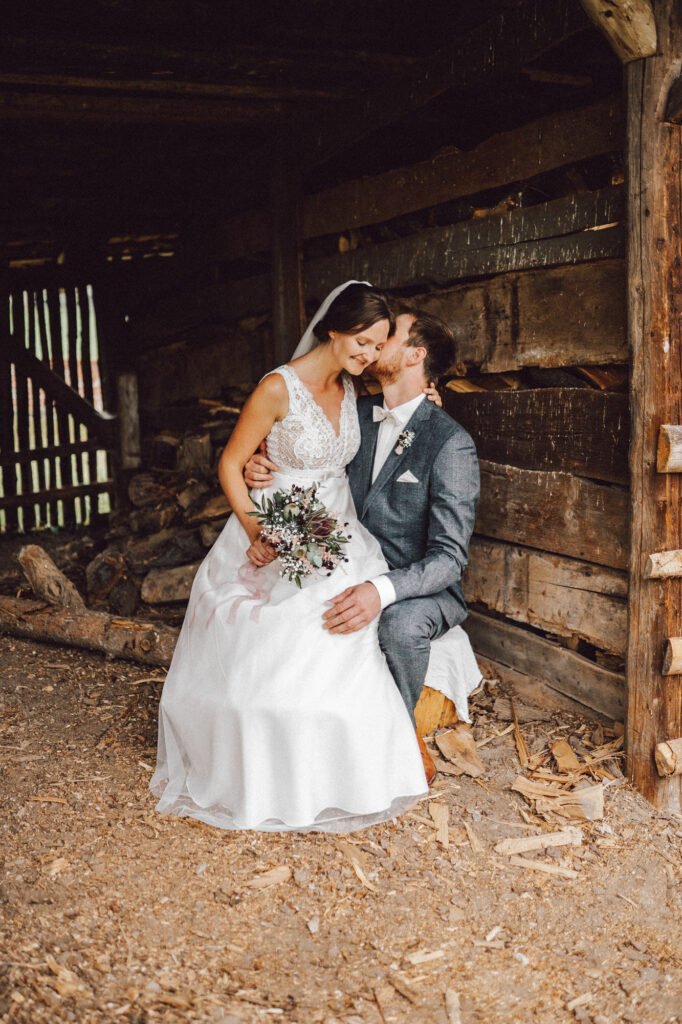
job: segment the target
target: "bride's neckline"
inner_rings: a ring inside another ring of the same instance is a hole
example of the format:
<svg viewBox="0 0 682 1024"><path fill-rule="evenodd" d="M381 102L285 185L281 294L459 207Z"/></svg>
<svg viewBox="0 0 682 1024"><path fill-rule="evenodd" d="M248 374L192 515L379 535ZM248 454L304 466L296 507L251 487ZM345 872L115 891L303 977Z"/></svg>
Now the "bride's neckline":
<svg viewBox="0 0 682 1024"><path fill-rule="evenodd" d="M341 438L343 417L348 391L342 376L343 396L339 408L338 431L335 427L334 424L323 407L319 403L310 389L304 382L296 370L289 364L284 365L294 376L314 405L322 415L333 433L337 441Z"/></svg>

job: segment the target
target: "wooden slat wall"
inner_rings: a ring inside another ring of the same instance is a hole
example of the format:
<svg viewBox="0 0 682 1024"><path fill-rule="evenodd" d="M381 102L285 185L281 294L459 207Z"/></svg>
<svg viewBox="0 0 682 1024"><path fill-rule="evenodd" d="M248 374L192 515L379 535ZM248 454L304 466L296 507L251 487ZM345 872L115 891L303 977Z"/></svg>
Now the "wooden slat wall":
<svg viewBox="0 0 682 1024"><path fill-rule="evenodd" d="M624 367L628 359L625 317L625 246L623 189L602 178L600 188L555 194L536 204L480 212L464 220L416 230L392 241L378 241L385 232L360 232L361 247L304 263L305 298L311 309L337 283L353 276L410 295L415 304L439 314L451 325L459 342L458 368L479 374L515 374L517 390L447 393L446 407L469 430L478 446L482 468L482 495L465 588L473 610L468 627L478 653L498 671L521 673L596 714L617 719L623 716L629 515L627 454L629 435L628 400L623 394L580 387L530 385L522 376L532 368ZM487 141L469 153L448 153L430 162L337 187L303 200L303 232L307 239L362 228L455 199L470 197L472 214L480 192L509 185L509 196L523 195L524 180L609 153L617 165L624 132L620 97L574 111L557 113ZM134 324L148 373L162 367L170 350L158 347L211 318L228 323L267 312L270 300L269 277L226 280L166 296L139 312ZM269 223L265 212L253 211L233 220L226 231L225 254L242 257L269 247Z"/></svg>

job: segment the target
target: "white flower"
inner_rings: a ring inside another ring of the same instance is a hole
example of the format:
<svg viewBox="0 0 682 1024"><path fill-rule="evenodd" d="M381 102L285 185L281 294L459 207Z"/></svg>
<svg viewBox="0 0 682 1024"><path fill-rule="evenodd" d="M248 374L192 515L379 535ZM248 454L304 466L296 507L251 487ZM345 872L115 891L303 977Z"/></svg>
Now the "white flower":
<svg viewBox="0 0 682 1024"><path fill-rule="evenodd" d="M397 455L402 455L412 444L415 437L415 432L408 430L404 430L400 434L397 440L397 444L394 450Z"/></svg>

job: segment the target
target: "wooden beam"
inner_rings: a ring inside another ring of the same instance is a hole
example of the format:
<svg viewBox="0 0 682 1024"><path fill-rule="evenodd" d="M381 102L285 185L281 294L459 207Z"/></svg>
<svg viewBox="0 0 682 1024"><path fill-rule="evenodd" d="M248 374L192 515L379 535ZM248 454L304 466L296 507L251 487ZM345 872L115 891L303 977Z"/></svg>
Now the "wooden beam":
<svg viewBox="0 0 682 1024"><path fill-rule="evenodd" d="M678 776L682 776L682 738L677 738L662 742L657 744L655 751L655 759L658 772L663 777Z"/></svg>
<svg viewBox="0 0 682 1024"><path fill-rule="evenodd" d="M573 196L480 219L476 218L445 227L428 229L403 239L358 249L348 253L316 261L305 268L306 298L319 301L340 281L347 279L369 280L378 287L390 289L423 283L442 285L458 279L621 256L624 250L624 229L620 222L623 215L622 191L610 188L591 193Z"/></svg>
<svg viewBox="0 0 682 1024"><path fill-rule="evenodd" d="M632 536L629 601L627 764L629 777L644 796L661 809L682 811L682 778L661 779L655 767L654 751L661 736L682 736L682 705L678 689L662 674L661 649L666 638L682 636L682 589L678 579L645 580L644 571L651 552L682 549L682 475L656 473L656 451L660 424L682 424L682 267L679 256L679 226L682 221L682 196L679 183L679 168L682 163L682 128L663 122L662 113L671 81L679 74L679 56L682 51L682 13L678 0L659 0L656 9L659 54L627 67L628 123L628 266L629 340L632 353L631 380L632 442L631 446Z"/></svg>
<svg viewBox="0 0 682 1024"><path fill-rule="evenodd" d="M627 484L629 480L628 459L629 431L628 400L626 395L598 392L588 389L542 388L504 392L457 393L446 390L444 407L473 437L479 457L493 462L509 464L527 469L564 471L597 480Z"/></svg>
<svg viewBox="0 0 682 1024"><path fill-rule="evenodd" d="M469 152L447 151L428 160L372 177L360 178L306 197L303 202L302 231L305 239L378 223L441 203L525 179L558 167L620 149L624 144L624 112L620 97L611 97L581 109L557 112L486 140ZM268 248L270 243L270 228L268 210L252 210L232 216L220 232L226 240L220 254L229 259L239 259Z"/></svg>
<svg viewBox="0 0 682 1024"><path fill-rule="evenodd" d="M654 55L657 48L657 39L656 24L651 0L581 0L584 9L589 17L604 35L621 61L630 62Z"/></svg>
<svg viewBox="0 0 682 1024"><path fill-rule="evenodd" d="M481 497L477 512L476 530L479 535L569 556L604 566L620 569L627 568L628 550L629 503L627 490L618 486L601 484L558 472L537 472L483 461L481 465Z"/></svg>
<svg viewBox="0 0 682 1024"><path fill-rule="evenodd" d="M682 550L672 550L653 553L649 556L645 564L643 574L645 579L660 578L682 577Z"/></svg>
<svg viewBox="0 0 682 1024"><path fill-rule="evenodd" d="M414 304L439 316L449 324L457 339L457 362L492 372L501 372L533 366L550 367L599 365L628 362L626 322L625 271L624 260L602 260L522 273L501 274L485 281L461 284L443 291L433 291L413 297Z"/></svg>
<svg viewBox="0 0 682 1024"><path fill-rule="evenodd" d="M119 433L120 469L125 470L133 470L140 467L141 459L138 381L138 374L134 371L121 371L117 374L116 381Z"/></svg>
<svg viewBox="0 0 682 1024"><path fill-rule="evenodd" d="M28 377L33 378L49 397L55 400L63 411L72 414L77 421L82 423L108 446L113 444L115 417L105 412L101 413L85 400L45 363L28 350L23 348L14 335L9 335L8 340L9 357L23 372Z"/></svg>
<svg viewBox="0 0 682 1024"><path fill-rule="evenodd" d="M31 120L86 123L129 124L188 124L220 126L276 119L286 113L288 107L280 101L251 101L240 99L195 98L190 96L161 96L139 95L111 96L98 93L67 93L32 91L21 92L0 88L0 121L26 121Z"/></svg>
<svg viewBox="0 0 682 1024"><path fill-rule="evenodd" d="M682 472L682 426L676 425L662 424L659 429L657 449L657 472L662 473L677 473Z"/></svg>
<svg viewBox="0 0 682 1024"><path fill-rule="evenodd" d="M355 104L348 111L315 126L299 143L299 153L306 170L329 161L378 129L386 127L448 91L460 93L479 84L482 79L499 78L517 70L586 28L587 20L574 0L520 0L464 37L447 44L433 56L420 62L412 72L385 79L385 84L367 95L361 105Z"/></svg>
<svg viewBox="0 0 682 1024"><path fill-rule="evenodd" d="M471 612L463 625L471 640L476 653L508 667L519 673L536 678L552 689L613 720L623 720L625 704L624 678L565 648L542 638L529 631L475 612Z"/></svg>
<svg viewBox="0 0 682 1024"><path fill-rule="evenodd" d="M303 291L301 221L301 195L300 172L296 155L285 132L281 130L277 133L273 156L270 194L271 204L272 262L272 337L274 364L279 365L288 362L302 333L305 314Z"/></svg>
<svg viewBox="0 0 682 1024"><path fill-rule="evenodd" d="M464 591L467 601L484 606L511 619L563 636L583 639L601 649L622 657L626 651L627 577L624 572L599 567L592 564L475 536L470 546L468 567L464 579Z"/></svg>

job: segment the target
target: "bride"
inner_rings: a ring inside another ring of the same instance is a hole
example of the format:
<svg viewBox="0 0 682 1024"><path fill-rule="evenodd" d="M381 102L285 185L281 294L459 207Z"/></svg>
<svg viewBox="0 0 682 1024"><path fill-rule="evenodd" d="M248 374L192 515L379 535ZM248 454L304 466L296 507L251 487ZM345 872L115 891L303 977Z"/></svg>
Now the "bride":
<svg viewBox="0 0 682 1024"><path fill-rule="evenodd" d="M376 620L361 631L339 636L323 628L323 611L341 590L386 573L387 566L377 540L358 522L345 470L361 445L354 380L376 359L394 324L386 296L365 283L351 282L334 291L323 303L289 363L267 374L249 398L220 460L219 479L234 512L198 570L160 703L157 767L150 784L159 812L193 817L224 829L349 831L391 818L415 803L428 790L414 726L379 647ZM260 527L242 474L247 461L263 440L280 470L258 499L296 484L307 487L316 481L318 497L352 535L344 551L347 558L330 574L306 578L301 589L280 576L275 550L260 538Z"/></svg>

